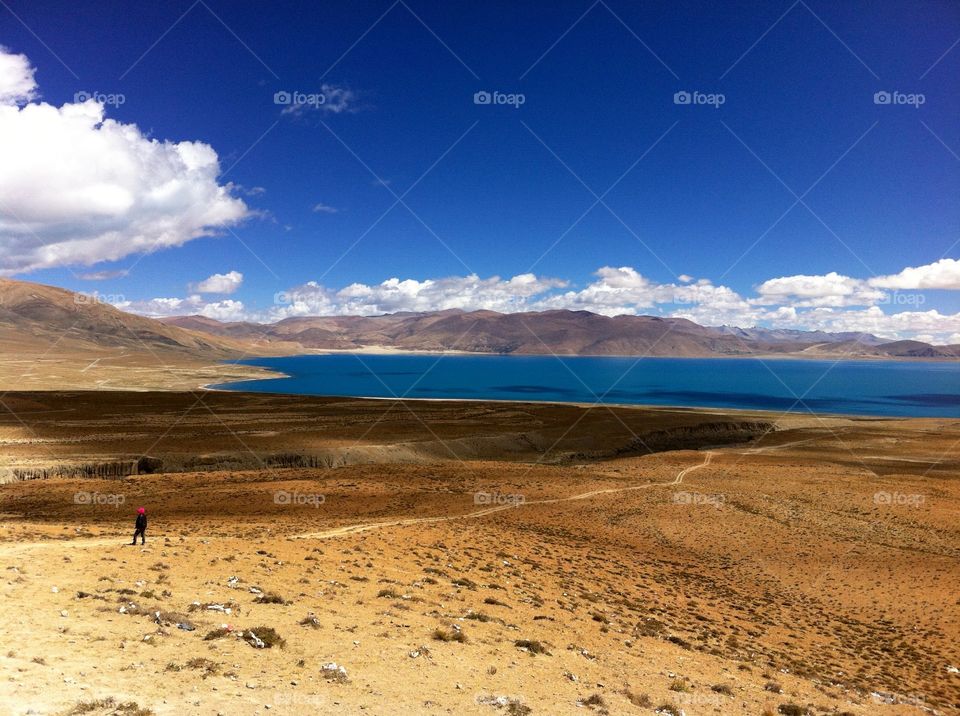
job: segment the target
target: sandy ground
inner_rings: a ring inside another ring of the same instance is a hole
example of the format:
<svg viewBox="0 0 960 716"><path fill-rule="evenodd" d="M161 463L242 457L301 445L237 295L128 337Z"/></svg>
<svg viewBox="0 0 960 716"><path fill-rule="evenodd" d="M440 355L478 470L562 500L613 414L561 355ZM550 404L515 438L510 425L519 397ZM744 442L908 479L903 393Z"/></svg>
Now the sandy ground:
<svg viewBox="0 0 960 716"><path fill-rule="evenodd" d="M277 373L256 367L230 364L185 356L133 353L121 350L106 350L84 353L72 352L67 355L52 348L47 351L15 351L5 355L0 363L0 391L23 390L129 390L146 391L191 390L206 384L277 377Z"/></svg>
<svg viewBox="0 0 960 716"><path fill-rule="evenodd" d="M404 403L386 410L382 402L208 394L188 412L194 393L16 393L2 399L15 412L0 419L0 452L6 465L104 464L148 451L179 471L110 479L44 479L0 484L0 624L0 714L186 714L654 714L900 713L960 713L960 618L959 421L792 418L776 421L779 429L749 443L609 457L635 434L750 416L680 411L516 404ZM259 465L276 454L340 456L361 455L335 468ZM151 519L146 547L128 545L136 506L146 505ZM248 634L261 626L274 630L285 643L257 649ZM247 454L256 469L230 468Z"/></svg>

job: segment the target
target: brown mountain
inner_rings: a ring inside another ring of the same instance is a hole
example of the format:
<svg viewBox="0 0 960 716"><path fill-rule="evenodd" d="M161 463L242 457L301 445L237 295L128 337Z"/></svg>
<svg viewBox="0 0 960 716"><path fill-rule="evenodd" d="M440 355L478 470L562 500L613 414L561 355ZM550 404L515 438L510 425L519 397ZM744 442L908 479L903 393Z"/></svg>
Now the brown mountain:
<svg viewBox="0 0 960 716"><path fill-rule="evenodd" d="M222 357L242 353L243 347L240 343L204 332L197 332L122 311L93 297L54 287L0 278L0 351L7 355L48 352L52 355L80 352L134 352Z"/></svg>
<svg viewBox="0 0 960 716"><path fill-rule="evenodd" d="M960 346L934 346L917 341L884 341L873 336L742 329L704 327L685 319L648 316L605 316L583 311L560 310L505 314L485 310L469 312L454 310L372 316L298 317L264 325L246 322L221 322L201 316L174 317L157 320L128 313L85 295L59 288L0 278L0 351L7 356L79 355L89 357L143 354L163 359L180 358L206 361L327 349L347 350L381 346L402 350L449 351L508 354L611 355L636 355L694 357L770 355L791 355L811 357L889 357L945 359L960 358Z"/></svg>
<svg viewBox="0 0 960 716"><path fill-rule="evenodd" d="M685 357L783 355L842 358L891 357L946 359L960 357L957 346L934 346L916 341L887 341L868 334L790 331L705 327L685 319L648 316L605 316L583 311L561 310L505 314L485 310L469 312L451 310L425 313L400 313L370 317L352 316L288 318L273 324L221 323L197 316L160 319L165 323L224 337L241 339L256 335L268 341L280 341L309 350L355 350L378 345L403 350L446 351L510 354L609 355L637 355Z"/></svg>

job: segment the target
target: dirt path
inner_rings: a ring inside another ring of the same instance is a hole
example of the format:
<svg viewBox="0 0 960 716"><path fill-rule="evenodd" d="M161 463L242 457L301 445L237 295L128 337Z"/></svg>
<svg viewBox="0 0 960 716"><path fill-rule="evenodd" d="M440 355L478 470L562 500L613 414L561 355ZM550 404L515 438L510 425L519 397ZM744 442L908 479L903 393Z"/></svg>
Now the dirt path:
<svg viewBox="0 0 960 716"><path fill-rule="evenodd" d="M672 481L663 483L649 483L635 486L597 490L566 497L526 501L520 503L500 505L469 513L439 517L412 518L372 523L364 523L345 526L331 530L295 535L294 539L326 539L334 537L370 531L387 527L429 524L482 517L505 510L516 509L529 505L554 504L589 499L596 496L614 494L651 488L680 485L689 473L707 466L712 462L714 451L709 451L704 455L704 462L682 469Z"/></svg>
<svg viewBox="0 0 960 716"><path fill-rule="evenodd" d="M444 516L399 519L379 522L348 525L325 531L294 535L292 539L326 539L376 530L391 527L438 523L466 519L475 519L499 512L531 505L553 504L590 499L597 496L616 494L652 488L680 485L689 473L708 466L714 457L714 451L707 451L702 462L682 469L672 481L598 490L565 497L535 500L499 505L468 513ZM40 548L118 546L119 534L118 536L87 539L61 540L46 540L38 542L19 544L0 545L0 555L6 556L25 551ZM156 543L155 536L152 543Z"/></svg>

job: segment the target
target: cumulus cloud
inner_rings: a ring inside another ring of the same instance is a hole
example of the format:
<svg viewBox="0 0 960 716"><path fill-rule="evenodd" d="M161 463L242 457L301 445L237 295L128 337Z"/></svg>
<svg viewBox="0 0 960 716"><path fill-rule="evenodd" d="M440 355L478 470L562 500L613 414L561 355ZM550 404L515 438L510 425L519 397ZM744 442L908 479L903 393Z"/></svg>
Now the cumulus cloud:
<svg viewBox="0 0 960 716"><path fill-rule="evenodd" d="M314 282L310 282L279 295L276 313L279 317L310 315L369 315L407 311L417 312L452 309L509 312L532 310L530 299L553 289L566 286L566 281L540 277L527 273L505 280L495 276L484 280L476 275L423 280L391 278L375 285L355 283L337 291L332 291Z"/></svg>
<svg viewBox="0 0 960 716"><path fill-rule="evenodd" d="M340 211L335 207L330 206L320 202L313 207L312 211L316 213L325 213L334 214Z"/></svg>
<svg viewBox="0 0 960 716"><path fill-rule="evenodd" d="M702 279L684 283L658 283L631 267L602 267L591 282L576 291L566 281L524 273L507 279L495 276L486 279L473 275L421 280L392 278L377 284L355 283L337 290L312 281L276 294L272 307L255 311L234 300L207 301L199 293L183 298L161 298L126 305L126 309L152 316L197 314L225 321L271 322L297 316L368 315L453 309L510 312L558 309L583 310L609 315L654 313L658 315L688 319L707 326L773 327L834 332L870 333L888 339L914 339L943 344L960 342L960 314L943 314L936 310L887 312L878 305L854 307L844 301L864 300L864 282L839 275L783 277L760 284L767 290L762 296L746 298L731 288ZM878 300L888 306L895 304L881 291ZM820 299L829 299L833 305L814 305ZM777 295L788 305L770 303Z"/></svg>
<svg viewBox="0 0 960 716"><path fill-rule="evenodd" d="M831 272L825 275L796 275L771 279L757 286L758 297L751 302L761 305L777 305L787 303L800 307L831 306L835 307L872 305L884 298L885 293L862 280Z"/></svg>
<svg viewBox="0 0 960 716"><path fill-rule="evenodd" d="M191 290L197 293L216 294L232 294L242 285L244 278L243 274L234 270L224 274L214 274L200 282L191 285Z"/></svg>
<svg viewBox="0 0 960 716"><path fill-rule="evenodd" d="M857 332L868 333L889 339L930 339L936 343L953 343L953 335L960 331L960 314L943 314L936 310L922 311L904 311L896 313L886 313L879 307L873 306L862 310L839 310L835 308L818 308L798 314L792 323L786 322L779 327L836 332Z"/></svg>
<svg viewBox="0 0 960 716"><path fill-rule="evenodd" d="M0 44L0 105L17 104L29 101L35 98L37 93L37 88L34 78L35 69L30 65L28 58L22 54L15 54Z"/></svg>
<svg viewBox="0 0 960 716"><path fill-rule="evenodd" d="M960 260L945 258L934 263L917 267L909 267L897 274L873 278L868 281L871 286L890 289L935 289L960 290Z"/></svg>
<svg viewBox="0 0 960 716"><path fill-rule="evenodd" d="M234 321L249 320L251 315L243 302L231 299L226 299L218 301L208 301L198 294L194 294L183 298L177 297L165 297L155 298L144 301L122 301L114 304L117 308L142 315L155 318L185 315L199 315L225 322Z"/></svg>
<svg viewBox="0 0 960 716"><path fill-rule="evenodd" d="M0 248L0 274L22 273L49 267L92 264L119 259L127 255L178 246L240 222L252 213L242 200L232 195L232 186L218 184L220 168L217 153L206 143L160 141L146 137L137 126L105 118L104 106L93 99L57 107L37 102L18 103L34 97L33 71L25 57L0 49Z"/></svg>

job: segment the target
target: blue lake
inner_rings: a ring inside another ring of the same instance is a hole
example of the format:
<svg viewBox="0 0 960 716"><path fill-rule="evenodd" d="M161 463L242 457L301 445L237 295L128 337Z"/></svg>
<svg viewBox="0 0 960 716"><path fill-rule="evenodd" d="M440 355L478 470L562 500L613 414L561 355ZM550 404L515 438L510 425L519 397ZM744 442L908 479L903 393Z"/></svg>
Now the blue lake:
<svg viewBox="0 0 960 716"><path fill-rule="evenodd" d="M220 389L307 395L539 401L715 407L759 410L901 416L960 417L960 363L909 361L825 361L778 359L706 359L458 355L376 355L332 354L253 359L242 364L267 367L289 375L284 378L236 382L211 386Z"/></svg>

